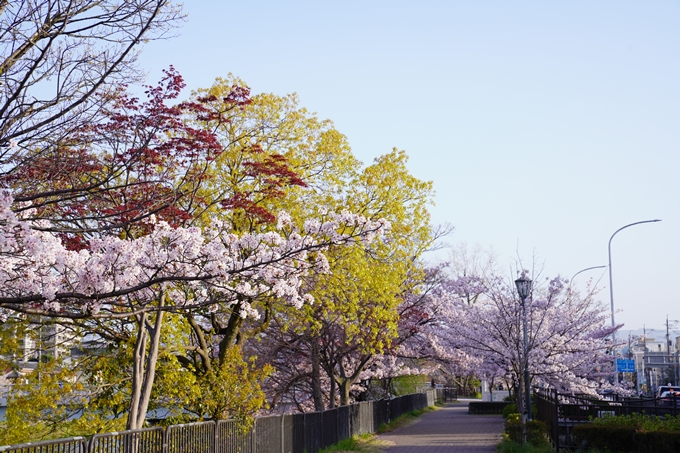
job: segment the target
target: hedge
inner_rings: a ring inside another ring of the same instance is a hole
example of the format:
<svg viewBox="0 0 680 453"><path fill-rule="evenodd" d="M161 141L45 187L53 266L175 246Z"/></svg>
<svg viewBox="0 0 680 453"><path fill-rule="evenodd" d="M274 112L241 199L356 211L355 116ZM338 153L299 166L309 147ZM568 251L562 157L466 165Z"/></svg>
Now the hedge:
<svg viewBox="0 0 680 453"><path fill-rule="evenodd" d="M578 446L583 450L596 449L613 453L680 453L680 431L651 431L629 426L606 426L594 424L582 424L574 427L573 434Z"/></svg>

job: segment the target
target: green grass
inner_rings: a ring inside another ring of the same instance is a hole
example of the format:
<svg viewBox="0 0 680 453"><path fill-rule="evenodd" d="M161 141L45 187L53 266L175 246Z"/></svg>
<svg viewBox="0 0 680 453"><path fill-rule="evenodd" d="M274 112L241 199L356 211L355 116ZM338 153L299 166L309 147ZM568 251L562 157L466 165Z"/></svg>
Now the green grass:
<svg viewBox="0 0 680 453"><path fill-rule="evenodd" d="M342 440L334 445L320 451L319 453L336 453L347 452L370 453L380 453L387 447L391 446L391 442L382 441L378 440L376 436L371 434L365 434Z"/></svg>
<svg viewBox="0 0 680 453"><path fill-rule="evenodd" d="M371 453L380 453L387 447L391 446L391 442L382 441L378 439L376 434L366 434L359 436L354 436L351 438L343 440L334 445L320 451L320 453L333 453L348 452ZM436 407L429 407L420 410L416 410L402 415L388 424L382 423L378 429L378 434L390 432L409 425L415 422L422 414L434 411Z"/></svg>
<svg viewBox="0 0 680 453"><path fill-rule="evenodd" d="M393 431L403 427L408 426L416 421L422 414L434 411L437 408L433 407L429 407L419 410L415 410L400 416L394 420L387 424L383 423L378 427L378 434L381 434Z"/></svg>

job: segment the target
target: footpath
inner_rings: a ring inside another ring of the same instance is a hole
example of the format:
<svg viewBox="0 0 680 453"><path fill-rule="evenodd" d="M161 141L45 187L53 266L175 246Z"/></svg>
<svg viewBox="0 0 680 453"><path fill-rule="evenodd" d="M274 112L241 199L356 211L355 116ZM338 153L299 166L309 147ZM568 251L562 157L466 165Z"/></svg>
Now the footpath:
<svg viewBox="0 0 680 453"><path fill-rule="evenodd" d="M384 449L385 453L492 453L496 451L495 446L499 443L505 420L499 415L468 415L468 401L463 400L457 403L451 403L432 412L422 415L414 424L389 433L379 435L378 439L389 442L391 446Z"/></svg>

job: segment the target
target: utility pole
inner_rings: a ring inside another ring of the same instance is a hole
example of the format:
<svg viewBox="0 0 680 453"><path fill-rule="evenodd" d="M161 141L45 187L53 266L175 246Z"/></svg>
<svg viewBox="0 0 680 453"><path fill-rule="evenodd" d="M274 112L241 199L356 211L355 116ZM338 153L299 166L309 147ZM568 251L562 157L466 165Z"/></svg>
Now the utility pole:
<svg viewBox="0 0 680 453"><path fill-rule="evenodd" d="M671 358L670 353L671 345L669 331L669 323L668 316L667 314L666 321L666 345L667 349L666 354L668 357L668 362L670 365L671 361ZM675 384L674 382L671 384Z"/></svg>
<svg viewBox="0 0 680 453"><path fill-rule="evenodd" d="M630 360L634 360L634 357L632 349L631 341L632 335L631 337L631 333L629 330L628 341L628 359ZM637 375L637 369L638 368L634 367L634 372L632 373L638 388L638 395L639 393L639 385L637 385L637 380L638 382Z"/></svg>
<svg viewBox="0 0 680 453"><path fill-rule="evenodd" d="M669 371L669 377L672 376L673 383L671 384L676 385L680 384L677 374L678 374L677 367L678 369L678 353L677 349L672 354L671 350L673 349L673 344L670 338L670 328L671 322L675 329L679 321L677 320L669 320L667 314L666 325L666 338L668 361L669 367L671 367L672 375Z"/></svg>
<svg viewBox="0 0 680 453"><path fill-rule="evenodd" d="M645 379L646 393L648 395L650 387L649 385L651 376L648 376L646 370L647 354L647 342L646 327L643 323L643 361L642 374ZM638 393L639 396L639 390Z"/></svg>
<svg viewBox="0 0 680 453"><path fill-rule="evenodd" d="M680 381L678 378L678 364L679 360L677 344L677 336L676 339L676 345L674 353L675 358L674 359L674 365L673 363L674 369L674 377L675 383L677 386Z"/></svg>

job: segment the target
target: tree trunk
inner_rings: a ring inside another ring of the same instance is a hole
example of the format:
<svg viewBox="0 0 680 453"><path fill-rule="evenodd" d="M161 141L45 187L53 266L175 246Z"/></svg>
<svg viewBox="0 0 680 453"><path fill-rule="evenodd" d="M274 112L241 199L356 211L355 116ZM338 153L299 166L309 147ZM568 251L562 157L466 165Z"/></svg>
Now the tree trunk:
<svg viewBox="0 0 680 453"><path fill-rule="evenodd" d="M316 338L312 338L310 343L312 371L311 379L312 381L313 399L316 412L317 411L324 411L325 408L321 386L321 378L319 358L318 342Z"/></svg>
<svg viewBox="0 0 680 453"><path fill-rule="evenodd" d="M149 324L148 313L142 314L138 319L138 334L135 346L133 361L132 392L127 424L127 430L141 429L145 420L152 390L158 358L163 318L163 308L165 300L165 293L161 291L158 302L158 308L154 325ZM149 352L146 351L147 337L150 338Z"/></svg>
<svg viewBox="0 0 680 453"><path fill-rule="evenodd" d="M334 374L330 376L331 380L335 380L339 386L340 402L341 406L350 404L350 398L349 394L352 385L356 382L364 368L372 356L370 355L366 355L360 360L353 373L349 377L342 359L337 362L339 373L338 375Z"/></svg>
<svg viewBox="0 0 680 453"><path fill-rule="evenodd" d="M138 417L139 402L141 397L144 369L144 356L146 349L147 339L146 322L148 314L144 313L138 317L138 331L134 349L133 360L132 380L131 382L132 388L130 406L126 429L136 429L136 425Z"/></svg>
<svg viewBox="0 0 680 453"><path fill-rule="evenodd" d="M346 379L341 379L339 383L340 403L341 406L348 405L350 404L350 390L352 383L351 379L344 378Z"/></svg>
<svg viewBox="0 0 680 453"><path fill-rule="evenodd" d="M336 407L336 382L333 376L331 374L330 379L329 401L329 408L331 409Z"/></svg>
<svg viewBox="0 0 680 453"><path fill-rule="evenodd" d="M226 329L222 333L224 336L219 344L219 363L223 364L225 360L226 352L237 343L237 341L240 330L244 323L244 318L242 318L240 314L241 304L239 300L232 308L232 311L228 321Z"/></svg>

